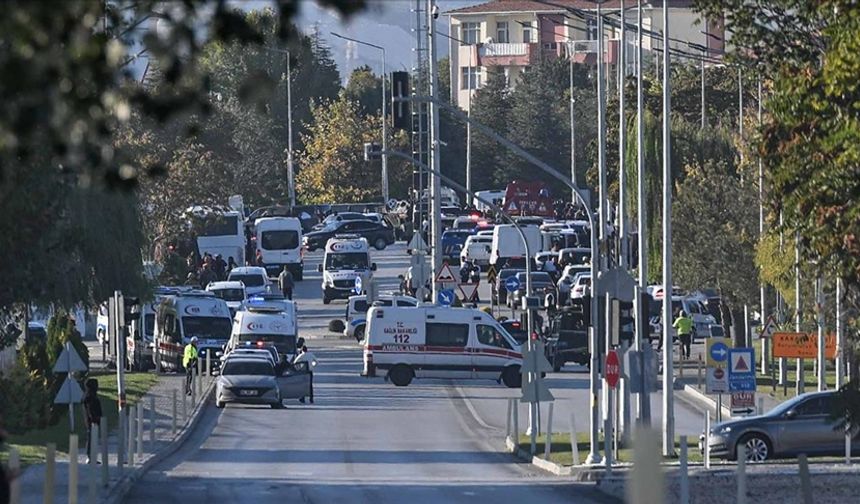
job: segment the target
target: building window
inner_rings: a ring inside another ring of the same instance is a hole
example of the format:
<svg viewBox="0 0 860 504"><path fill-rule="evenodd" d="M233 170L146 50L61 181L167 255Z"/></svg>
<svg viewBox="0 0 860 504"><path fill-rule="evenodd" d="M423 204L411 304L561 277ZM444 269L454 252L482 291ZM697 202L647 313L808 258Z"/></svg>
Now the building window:
<svg viewBox="0 0 860 504"><path fill-rule="evenodd" d="M508 43L509 39L508 22L497 22L496 42L501 43Z"/></svg>
<svg viewBox="0 0 860 504"><path fill-rule="evenodd" d="M523 42L526 43L531 43L532 41L532 28L530 27L523 27Z"/></svg>
<svg viewBox="0 0 860 504"><path fill-rule="evenodd" d="M480 86L480 74L479 67L462 67L461 84L461 89L478 89Z"/></svg>
<svg viewBox="0 0 860 504"><path fill-rule="evenodd" d="M464 44L471 45L477 44L480 37L480 27L479 23L475 22L465 22L461 24L461 39Z"/></svg>
<svg viewBox="0 0 860 504"><path fill-rule="evenodd" d="M596 18L589 18L587 21L587 40L597 40L598 36L598 27Z"/></svg>

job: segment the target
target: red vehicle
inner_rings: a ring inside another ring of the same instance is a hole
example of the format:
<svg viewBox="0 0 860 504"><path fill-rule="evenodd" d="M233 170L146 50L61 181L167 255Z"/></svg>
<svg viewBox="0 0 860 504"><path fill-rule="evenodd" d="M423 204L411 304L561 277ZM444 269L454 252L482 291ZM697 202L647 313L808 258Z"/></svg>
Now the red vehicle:
<svg viewBox="0 0 860 504"><path fill-rule="evenodd" d="M546 184L542 182L535 182L513 181L507 185L505 195L503 209L510 215L549 217L554 217L553 201L548 188Z"/></svg>

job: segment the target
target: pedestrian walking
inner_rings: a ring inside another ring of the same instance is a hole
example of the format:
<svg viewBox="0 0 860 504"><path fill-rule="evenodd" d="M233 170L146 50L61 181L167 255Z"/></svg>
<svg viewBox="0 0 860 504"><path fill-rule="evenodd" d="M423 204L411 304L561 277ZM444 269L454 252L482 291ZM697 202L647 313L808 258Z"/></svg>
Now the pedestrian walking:
<svg viewBox="0 0 860 504"><path fill-rule="evenodd" d="M299 354L295 358L293 362L294 366L302 362L306 363L309 376L309 400L312 405L314 403L313 382L313 370L318 362L316 359L314 354L308 351L307 346L303 345ZM303 397L298 400L302 403L305 403L305 398Z"/></svg>
<svg viewBox="0 0 860 504"><path fill-rule="evenodd" d="M192 337L189 344L186 345L184 349L183 360L183 365L186 370L186 382L185 389L186 395L191 395L192 391L191 386L194 371L197 366L198 355L197 344L197 337Z"/></svg>
<svg viewBox="0 0 860 504"><path fill-rule="evenodd" d="M82 401L85 410L87 438L86 446L87 460L87 464L90 464L92 458L98 459L98 453L92 453L92 434L93 426L99 426L101 421L102 413L101 403L98 397L98 380L94 378L86 379L85 386L86 391Z"/></svg>
<svg viewBox="0 0 860 504"><path fill-rule="evenodd" d="M681 357L688 360L690 358L692 339L693 320L689 317L685 311L681 310L678 315L673 324L678 334L681 348Z"/></svg>
<svg viewBox="0 0 860 504"><path fill-rule="evenodd" d="M281 291L283 295L286 299L292 300L293 296L294 282L293 276L286 265L285 265L282 270L278 277L278 284Z"/></svg>

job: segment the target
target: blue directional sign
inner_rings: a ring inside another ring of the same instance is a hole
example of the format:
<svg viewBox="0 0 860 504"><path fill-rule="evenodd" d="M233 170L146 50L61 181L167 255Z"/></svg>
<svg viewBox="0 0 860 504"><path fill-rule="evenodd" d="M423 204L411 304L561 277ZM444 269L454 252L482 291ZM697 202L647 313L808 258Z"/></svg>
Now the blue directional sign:
<svg viewBox="0 0 860 504"><path fill-rule="evenodd" d="M753 348L735 348L729 349L728 360L728 375L729 389L731 392L742 391L756 391L755 367L756 363L755 358L755 353Z"/></svg>
<svg viewBox="0 0 860 504"><path fill-rule="evenodd" d="M361 294L362 290L362 280L361 276L356 276L354 284L354 289L353 289L356 294Z"/></svg>
<svg viewBox="0 0 860 504"><path fill-rule="evenodd" d="M438 292L437 299L439 305L444 306L449 306L453 303L455 298L455 294L453 290L449 289L443 289Z"/></svg>
<svg viewBox="0 0 860 504"><path fill-rule="evenodd" d="M716 342L711 346L710 351L710 355L713 360L719 363L724 362L728 359L729 349L727 345L721 342Z"/></svg>
<svg viewBox="0 0 860 504"><path fill-rule="evenodd" d="M520 286L520 282L516 276L512 275L506 279L505 283L506 291L511 292L516 291Z"/></svg>

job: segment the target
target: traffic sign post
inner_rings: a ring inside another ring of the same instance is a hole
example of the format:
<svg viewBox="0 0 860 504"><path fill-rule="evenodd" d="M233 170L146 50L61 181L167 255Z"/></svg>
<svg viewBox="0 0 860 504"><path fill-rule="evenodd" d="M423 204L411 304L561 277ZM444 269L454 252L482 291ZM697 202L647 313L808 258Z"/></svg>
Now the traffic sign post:
<svg viewBox="0 0 860 504"><path fill-rule="evenodd" d="M735 348L729 350L729 360L728 377L729 389L732 393L741 391L752 392L756 391L755 365L754 348Z"/></svg>
<svg viewBox="0 0 860 504"><path fill-rule="evenodd" d="M454 273L449 264L445 263L441 268L435 279L436 283L442 283L440 284L451 283L457 283L457 278Z"/></svg>
<svg viewBox="0 0 860 504"><path fill-rule="evenodd" d="M753 414L756 412L755 403L755 392L749 391L742 391L740 392L732 392L731 397L731 410L732 416L748 416Z"/></svg>
<svg viewBox="0 0 860 504"><path fill-rule="evenodd" d="M77 381L72 378L72 373L87 371L87 367L77 352L68 340L64 346L64 348L53 367L52 370L54 374L62 374L66 372L67 376L54 400L54 404L68 404L69 412L69 424L70 432L74 432L75 428L74 409L74 404L80 403L83 397L83 393ZM123 365L118 360L118 365Z"/></svg>
<svg viewBox="0 0 860 504"><path fill-rule="evenodd" d="M478 283L462 283L458 285L461 296L461 300L464 302L470 302L475 300L477 296L477 292L479 285Z"/></svg>
<svg viewBox="0 0 860 504"><path fill-rule="evenodd" d="M798 332L774 332L772 338L774 358L795 358L799 359L810 358L817 358L817 334ZM836 338L833 334L825 336L825 358L829 360L834 360L836 356Z"/></svg>
<svg viewBox="0 0 860 504"><path fill-rule="evenodd" d="M707 340L706 353L707 364L706 373L706 393L711 394L720 394L729 392L728 375L727 371L729 355L733 343L730 338L710 338Z"/></svg>
<svg viewBox="0 0 860 504"><path fill-rule="evenodd" d="M604 374L605 381L610 388L615 389L620 378L620 363L617 351L615 350L609 350L605 359Z"/></svg>
<svg viewBox="0 0 860 504"><path fill-rule="evenodd" d="M360 295L362 292L362 278L360 275L355 277L353 290L355 294Z"/></svg>
<svg viewBox="0 0 860 504"><path fill-rule="evenodd" d="M455 295L454 291L450 289L443 289L438 292L437 299L437 303L442 306L450 307L454 301Z"/></svg>
<svg viewBox="0 0 860 504"><path fill-rule="evenodd" d="M497 280L497 272L495 266L496 265L491 265L488 267L487 274L487 279L488 283L495 285Z"/></svg>
<svg viewBox="0 0 860 504"><path fill-rule="evenodd" d="M517 290L520 286L520 282L515 275L508 277L505 281L505 287L508 292L512 292Z"/></svg>

